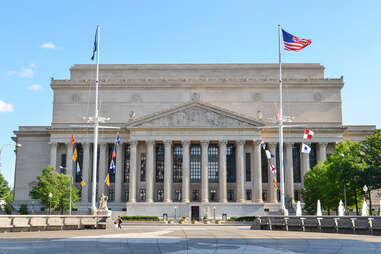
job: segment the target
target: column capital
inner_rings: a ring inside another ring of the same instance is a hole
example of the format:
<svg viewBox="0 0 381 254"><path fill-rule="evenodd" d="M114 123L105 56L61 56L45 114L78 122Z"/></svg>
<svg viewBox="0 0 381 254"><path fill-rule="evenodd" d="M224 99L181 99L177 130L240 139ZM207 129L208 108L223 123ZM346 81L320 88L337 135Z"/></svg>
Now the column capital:
<svg viewBox="0 0 381 254"><path fill-rule="evenodd" d="M171 143L174 141L170 140L164 140L163 142L165 146L169 146L173 144Z"/></svg>
<svg viewBox="0 0 381 254"><path fill-rule="evenodd" d="M191 141L189 140L182 140L181 142L183 146L188 145L190 145Z"/></svg>
<svg viewBox="0 0 381 254"><path fill-rule="evenodd" d="M262 140L253 140L253 144L256 145L260 145L262 141L265 142Z"/></svg>
<svg viewBox="0 0 381 254"><path fill-rule="evenodd" d="M130 140L129 143L131 146L136 146L138 143L138 141L136 140Z"/></svg>
<svg viewBox="0 0 381 254"><path fill-rule="evenodd" d="M328 144L328 142L322 142L318 143L320 146L326 147Z"/></svg>
<svg viewBox="0 0 381 254"><path fill-rule="evenodd" d="M147 145L152 145L156 142L153 140L147 140L145 141Z"/></svg>
<svg viewBox="0 0 381 254"><path fill-rule="evenodd" d="M203 140L199 142L202 143L200 144L204 146L209 144L209 140Z"/></svg>
<svg viewBox="0 0 381 254"><path fill-rule="evenodd" d="M239 145L244 145L245 144L245 140L236 140L236 143Z"/></svg>
<svg viewBox="0 0 381 254"><path fill-rule="evenodd" d="M218 140L218 143L223 146L226 146L228 142L228 140Z"/></svg>
<svg viewBox="0 0 381 254"><path fill-rule="evenodd" d="M292 142L286 142L283 144L285 144L287 148L292 148L292 146L296 143Z"/></svg>

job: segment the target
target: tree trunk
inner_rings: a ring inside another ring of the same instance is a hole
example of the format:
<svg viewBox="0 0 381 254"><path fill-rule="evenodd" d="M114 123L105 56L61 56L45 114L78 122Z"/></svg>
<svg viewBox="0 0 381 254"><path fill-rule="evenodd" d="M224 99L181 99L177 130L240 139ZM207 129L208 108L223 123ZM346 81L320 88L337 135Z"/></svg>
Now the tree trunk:
<svg viewBox="0 0 381 254"><path fill-rule="evenodd" d="M330 209L327 210L328 216L330 215Z"/></svg>
<svg viewBox="0 0 381 254"><path fill-rule="evenodd" d="M360 215L359 214L358 202L357 197L357 192L355 188L355 197L356 211L356 216Z"/></svg>
<svg viewBox="0 0 381 254"><path fill-rule="evenodd" d="M369 188L368 192L369 196L369 215L372 215L372 206L371 195L371 191Z"/></svg>

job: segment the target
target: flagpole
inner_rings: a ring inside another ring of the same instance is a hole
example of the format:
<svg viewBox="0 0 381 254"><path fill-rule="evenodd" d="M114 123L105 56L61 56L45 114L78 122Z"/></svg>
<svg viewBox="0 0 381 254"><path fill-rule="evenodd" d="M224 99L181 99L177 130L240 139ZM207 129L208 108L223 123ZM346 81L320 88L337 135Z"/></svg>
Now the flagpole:
<svg viewBox="0 0 381 254"><path fill-rule="evenodd" d="M98 24L97 29L97 43L96 47L97 57L96 72L95 93L95 106L94 127L94 136L93 157L93 169L92 174L93 172L92 183L92 195L91 212L94 213L96 209L96 196L97 170L97 166L98 134L98 130L99 126L98 121L98 113L99 115L98 108L98 97L99 75L99 51L100 27Z"/></svg>
<svg viewBox="0 0 381 254"><path fill-rule="evenodd" d="M279 23L278 28L278 37L279 59L279 83L280 97L280 101L279 132L279 142L280 170L280 190L281 206L281 210L286 216L285 199L284 177L283 148L283 97L282 90L283 86L282 77L282 72L281 51L281 27Z"/></svg>

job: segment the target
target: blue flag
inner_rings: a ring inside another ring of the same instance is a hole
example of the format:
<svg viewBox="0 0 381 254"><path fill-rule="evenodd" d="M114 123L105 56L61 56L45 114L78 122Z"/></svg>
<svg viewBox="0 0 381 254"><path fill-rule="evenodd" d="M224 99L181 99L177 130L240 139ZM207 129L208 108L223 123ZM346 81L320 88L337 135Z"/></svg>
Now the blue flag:
<svg viewBox="0 0 381 254"><path fill-rule="evenodd" d="M116 139L116 145L119 145L120 143L120 138L119 134L117 134Z"/></svg>
<svg viewBox="0 0 381 254"><path fill-rule="evenodd" d="M114 160L111 160L110 167L109 169L113 172L112 173L116 174L115 173L116 171L116 167L114 161Z"/></svg>
<svg viewBox="0 0 381 254"><path fill-rule="evenodd" d="M98 27L97 27L95 35L94 45L93 49L93 53L91 59L92 60L94 60L95 54L97 50L97 46L98 42L97 43L98 31Z"/></svg>

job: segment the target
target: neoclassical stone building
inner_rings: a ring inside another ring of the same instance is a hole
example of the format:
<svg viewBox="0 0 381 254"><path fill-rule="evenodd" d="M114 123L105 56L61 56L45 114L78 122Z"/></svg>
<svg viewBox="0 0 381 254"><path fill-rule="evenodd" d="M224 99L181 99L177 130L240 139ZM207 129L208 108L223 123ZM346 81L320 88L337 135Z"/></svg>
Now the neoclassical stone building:
<svg viewBox="0 0 381 254"><path fill-rule="evenodd" d="M220 217L225 213L229 216L253 215L279 210L279 192L273 187L273 176L277 179L279 187L279 170L277 178L271 173L266 156L260 145L261 140L267 143L275 156L272 163L279 167L278 130L267 126L274 126L274 105L279 102L278 64L201 64L117 65L100 65L100 115L110 119L102 125L117 126L119 130L101 129L99 136L97 183L97 196L103 193L109 196L109 205L113 210L126 211L130 215L158 215L198 217L206 215ZM75 65L70 69L71 75L69 80L50 80L54 94L52 122L50 126L20 126L13 139L23 147L17 150L15 177L15 206L25 203L34 210L40 209L40 205L31 199L29 192L42 168L49 164L58 170L72 176L76 186L83 179L86 184L81 190L81 200L78 204L79 211L87 211L90 206L92 174L93 129L80 126L87 123L86 118L94 114L94 87L95 65ZM348 139L359 141L373 132L376 126L343 126L341 92L343 79L328 79L324 77L324 67L319 64L284 64L283 68L284 82L284 116L290 122L304 126L285 129L285 190L288 203L300 199L300 191L303 187L303 175L319 161L325 160L338 142ZM304 127L313 130L315 134L310 144L312 150L309 155L300 152ZM117 131L122 143L116 147L116 172L109 171ZM72 159L73 147L78 151L79 171ZM110 173L110 186L105 186L105 176ZM73 134L76 140L75 146L70 147L70 139Z"/></svg>

